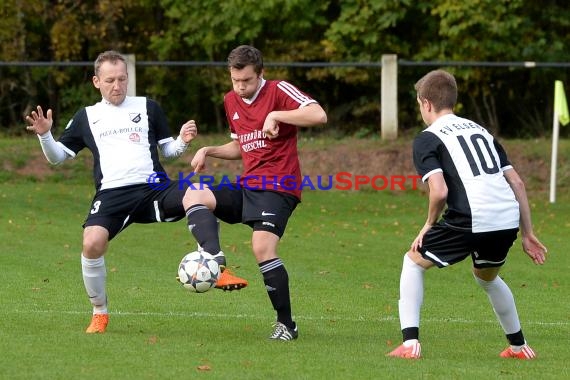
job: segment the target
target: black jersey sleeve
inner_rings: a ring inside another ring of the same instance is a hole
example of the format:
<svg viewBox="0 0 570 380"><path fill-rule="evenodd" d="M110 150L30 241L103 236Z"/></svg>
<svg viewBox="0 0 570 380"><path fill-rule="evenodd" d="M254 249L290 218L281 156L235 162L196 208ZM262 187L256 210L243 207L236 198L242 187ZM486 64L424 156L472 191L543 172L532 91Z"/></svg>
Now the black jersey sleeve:
<svg viewBox="0 0 570 380"><path fill-rule="evenodd" d="M147 98L147 109L149 124L149 138L153 135L155 139L154 143L156 144L160 141L172 137L172 134L169 128L167 118L163 110L159 104L155 101Z"/></svg>
<svg viewBox="0 0 570 380"><path fill-rule="evenodd" d="M498 154L500 162L500 167L503 168L511 166L511 164L503 147L497 140L498 139L493 139L494 145Z"/></svg>
<svg viewBox="0 0 570 380"><path fill-rule="evenodd" d="M68 123L58 141L68 149L76 154L87 146L85 140L86 134L91 135L87 114L85 108L83 108L78 111Z"/></svg>
<svg viewBox="0 0 570 380"><path fill-rule="evenodd" d="M423 131L414 139L413 148L413 161L417 172L425 182L425 175L431 172L442 170L442 165L440 161L440 145L442 144L439 138L434 134L428 131Z"/></svg>

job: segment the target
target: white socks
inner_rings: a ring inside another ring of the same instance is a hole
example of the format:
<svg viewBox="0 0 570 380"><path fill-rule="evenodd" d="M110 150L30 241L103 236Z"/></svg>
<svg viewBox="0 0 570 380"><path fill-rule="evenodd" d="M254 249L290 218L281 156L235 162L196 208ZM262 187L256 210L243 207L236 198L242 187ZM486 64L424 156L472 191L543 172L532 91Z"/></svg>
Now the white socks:
<svg viewBox="0 0 570 380"><path fill-rule="evenodd" d="M83 279L86 291L90 301L93 306L93 314L104 314L108 313L107 307L106 286L106 268L103 256L97 259L86 259L82 253L81 259Z"/></svg>
<svg viewBox="0 0 570 380"><path fill-rule="evenodd" d="M474 275L475 278L478 283L486 292L496 315L506 335L507 334L513 334L519 332L521 329L520 322L512 293L507 284L498 276L492 281L485 281Z"/></svg>
<svg viewBox="0 0 570 380"><path fill-rule="evenodd" d="M423 287L425 269L414 262L406 254L404 257L400 281L399 314L401 329L412 327L419 327L420 319L420 311L423 301L424 288Z"/></svg>

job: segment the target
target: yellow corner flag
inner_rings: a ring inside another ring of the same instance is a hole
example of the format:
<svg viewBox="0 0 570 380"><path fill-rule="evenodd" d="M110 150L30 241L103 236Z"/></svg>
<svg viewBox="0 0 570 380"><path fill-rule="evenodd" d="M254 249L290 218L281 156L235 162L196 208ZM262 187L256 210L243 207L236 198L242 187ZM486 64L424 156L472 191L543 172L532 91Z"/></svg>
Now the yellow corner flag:
<svg viewBox="0 0 570 380"><path fill-rule="evenodd" d="M563 85L561 81L556 80L555 83L554 109L554 112L558 115L560 123L565 126L570 122L570 117L567 103Z"/></svg>

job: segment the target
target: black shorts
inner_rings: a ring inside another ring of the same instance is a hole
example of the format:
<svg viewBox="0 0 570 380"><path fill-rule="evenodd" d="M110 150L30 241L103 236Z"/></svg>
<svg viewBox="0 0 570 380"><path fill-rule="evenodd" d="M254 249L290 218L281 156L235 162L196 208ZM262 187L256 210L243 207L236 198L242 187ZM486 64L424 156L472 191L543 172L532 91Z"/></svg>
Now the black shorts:
<svg viewBox="0 0 570 380"><path fill-rule="evenodd" d="M419 250L423 258L431 261L440 268L455 264L471 256L475 268L499 267L504 264L509 250L517 238L518 228L512 229L478 233L473 233L469 231L463 231L451 228L441 220L435 225L424 235L422 246Z"/></svg>
<svg viewBox="0 0 570 380"><path fill-rule="evenodd" d="M256 190L252 190L235 186L210 188L216 199L216 207L214 211L214 215L221 220L229 224L242 223L250 226L255 231L259 230L271 232L281 238L283 235L289 218L299 202L295 196L285 193L270 191Z"/></svg>
<svg viewBox="0 0 570 380"><path fill-rule="evenodd" d="M125 228L133 223L173 222L182 219L185 215L182 201L186 187L178 181L171 181L165 189L157 189L145 184L127 186L99 191L94 196L91 207L83 227L92 226L103 226L109 231L109 241Z"/></svg>

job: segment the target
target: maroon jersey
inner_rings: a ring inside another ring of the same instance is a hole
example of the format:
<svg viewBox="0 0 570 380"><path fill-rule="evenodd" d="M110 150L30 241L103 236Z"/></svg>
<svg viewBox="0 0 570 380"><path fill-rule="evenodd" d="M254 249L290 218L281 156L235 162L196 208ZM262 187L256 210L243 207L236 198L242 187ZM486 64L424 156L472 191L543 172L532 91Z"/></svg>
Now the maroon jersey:
<svg viewBox="0 0 570 380"><path fill-rule="evenodd" d="M239 142L243 164L243 173L239 181L242 186L249 189L268 190L289 193L301 199L301 175L297 149L297 126L280 122L278 138L270 139L261 131L268 112L275 111L293 110L317 102L309 96L285 81L263 80L261 87L251 100L241 98L233 91L227 93L224 98L224 105L231 132L231 137Z"/></svg>

